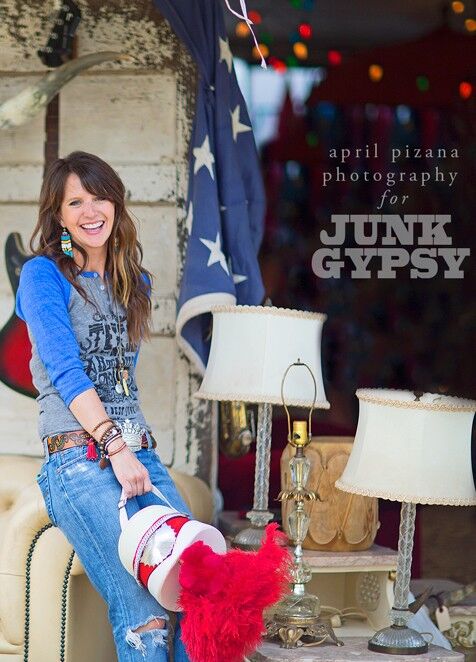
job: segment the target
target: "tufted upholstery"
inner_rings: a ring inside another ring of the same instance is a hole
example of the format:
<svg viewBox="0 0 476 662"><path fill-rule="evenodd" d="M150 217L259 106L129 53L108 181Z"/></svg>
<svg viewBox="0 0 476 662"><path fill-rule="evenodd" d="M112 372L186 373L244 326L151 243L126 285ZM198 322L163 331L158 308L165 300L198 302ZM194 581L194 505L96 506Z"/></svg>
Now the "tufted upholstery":
<svg viewBox="0 0 476 662"><path fill-rule="evenodd" d="M25 613L25 572L27 553L34 536L49 520L35 479L41 465L41 459L3 454L0 458L0 662L23 662L23 652ZM49 528L39 539L32 558L31 580L29 662L55 662L60 659L60 635L61 595L65 571L72 548L58 528ZM90 584L79 560L75 556L69 584L65 662L112 662L116 659L105 604ZM170 469L170 473L180 492L197 519L208 522L212 519L213 503L211 492L202 480Z"/></svg>

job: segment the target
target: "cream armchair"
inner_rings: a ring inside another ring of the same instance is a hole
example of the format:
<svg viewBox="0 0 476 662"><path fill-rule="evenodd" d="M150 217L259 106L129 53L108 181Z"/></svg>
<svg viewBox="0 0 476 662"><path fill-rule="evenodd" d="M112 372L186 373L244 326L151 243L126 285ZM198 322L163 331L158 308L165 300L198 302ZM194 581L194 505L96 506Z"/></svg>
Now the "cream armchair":
<svg viewBox="0 0 476 662"><path fill-rule="evenodd" d="M26 639L29 662L114 662L116 658L105 604L90 584L77 557L72 557L72 547L57 527L51 527L41 494L35 479L41 465L40 459L18 456L0 456L0 662L23 662ZM173 479L196 519L207 522L212 521L213 501L210 489L199 479L170 469ZM29 577L29 600L26 600L27 573ZM30 612L25 618L28 603Z"/></svg>

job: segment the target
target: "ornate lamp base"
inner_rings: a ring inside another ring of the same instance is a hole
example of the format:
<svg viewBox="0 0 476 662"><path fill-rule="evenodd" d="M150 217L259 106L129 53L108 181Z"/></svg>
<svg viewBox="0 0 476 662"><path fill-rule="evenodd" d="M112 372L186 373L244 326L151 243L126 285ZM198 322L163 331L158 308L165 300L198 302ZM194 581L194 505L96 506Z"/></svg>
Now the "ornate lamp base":
<svg viewBox="0 0 476 662"><path fill-rule="evenodd" d="M264 536L264 527L250 526L238 532L232 541L232 547L244 550L245 551L255 551L259 549Z"/></svg>
<svg viewBox="0 0 476 662"><path fill-rule="evenodd" d="M274 614L266 626L267 630L267 635L270 639L279 635L281 647L288 649L297 647L300 639L304 637L315 640L315 645L323 643L329 639L338 646L344 645L336 636L329 621L319 617L320 609L319 599L314 595L303 592L301 594L293 593L287 595L276 605ZM304 588L301 584L297 588Z"/></svg>
<svg viewBox="0 0 476 662"><path fill-rule="evenodd" d="M315 645L323 643L329 639L338 646L342 646L343 642L337 639L330 622L317 618L307 618L299 617L295 619L286 618L280 619L275 616L273 621L267 624L267 635L270 639L279 635L281 648L289 649L297 647L299 642L302 637L310 638L316 640Z"/></svg>
<svg viewBox="0 0 476 662"><path fill-rule="evenodd" d="M392 625L377 632L369 641L368 646L369 650L388 654L405 655L428 653L428 644L420 633L409 627L396 625Z"/></svg>

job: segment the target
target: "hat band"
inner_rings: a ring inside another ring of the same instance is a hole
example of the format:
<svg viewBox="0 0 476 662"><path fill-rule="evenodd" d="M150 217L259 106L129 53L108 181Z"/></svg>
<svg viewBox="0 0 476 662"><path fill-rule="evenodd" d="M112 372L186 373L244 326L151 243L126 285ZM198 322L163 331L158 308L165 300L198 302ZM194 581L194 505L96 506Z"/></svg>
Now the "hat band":
<svg viewBox="0 0 476 662"><path fill-rule="evenodd" d="M174 555L176 547L177 536L183 526L189 522L189 519L181 516L170 519L166 522L167 526L171 528L175 534L174 542L173 540L168 554L164 556L157 562L150 565L145 561L139 560L138 579L143 586L148 589L149 580L152 574L168 559Z"/></svg>
<svg viewBox="0 0 476 662"><path fill-rule="evenodd" d="M146 545L151 535L163 524L168 520L181 514L177 512L172 512L161 516L154 521L145 531L142 535L135 552L133 562L133 570L134 576L139 583L138 574L139 563Z"/></svg>
<svg viewBox="0 0 476 662"><path fill-rule="evenodd" d="M171 527L175 534L175 538L172 544L169 552L161 561L161 563L171 556L173 552L178 533L184 524L191 520L185 515L176 511L162 516L153 522L143 534L136 550L133 561L133 572L137 582L147 588L147 585L142 583L140 576L140 565L142 556L145 548L151 537L159 528L165 524L172 524ZM173 525L171 520L178 520L178 519L182 520L181 524L177 526L177 524ZM154 568L158 567L158 563Z"/></svg>

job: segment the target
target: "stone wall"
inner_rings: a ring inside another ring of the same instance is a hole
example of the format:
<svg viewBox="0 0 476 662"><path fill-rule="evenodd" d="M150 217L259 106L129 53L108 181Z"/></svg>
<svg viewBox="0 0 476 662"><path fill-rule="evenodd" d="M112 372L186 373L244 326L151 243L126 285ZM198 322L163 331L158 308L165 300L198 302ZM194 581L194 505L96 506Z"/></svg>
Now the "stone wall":
<svg viewBox="0 0 476 662"><path fill-rule="evenodd" d="M59 156L65 155L76 148L96 153L110 163L121 175L128 191L129 209L136 217L145 255L144 264L156 277L153 301L154 334L151 342L143 345L138 370L144 411L158 438L160 455L165 463L214 482L215 460L210 406L192 397L200 382L188 361L177 350L175 339L175 308L186 241L184 202L186 196L189 142L194 110L195 68L188 54L149 0L134 3L81 1L82 19L75 38L75 56L106 50L129 53L134 59L122 64L106 63L83 72L62 88L59 97ZM35 119L17 128L0 131L0 248L10 232L18 231L26 246L36 219L37 203L44 168L45 114L43 110ZM37 49L45 46L59 6L58 2L0 0L0 104L46 73L46 69L36 54ZM41 454L36 431L36 402L0 384L0 453ZM12 314L14 303L3 259L0 268L0 323L2 327Z"/></svg>

